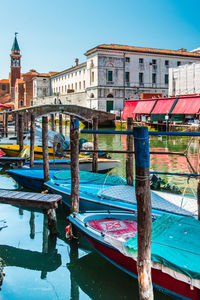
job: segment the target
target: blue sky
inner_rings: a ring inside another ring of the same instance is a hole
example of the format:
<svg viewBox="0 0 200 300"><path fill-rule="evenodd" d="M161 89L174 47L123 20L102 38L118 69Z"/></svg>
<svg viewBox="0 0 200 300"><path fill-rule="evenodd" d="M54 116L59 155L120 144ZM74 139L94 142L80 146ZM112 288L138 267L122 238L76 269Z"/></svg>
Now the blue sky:
<svg viewBox="0 0 200 300"><path fill-rule="evenodd" d="M1 30L0 63L0 79L7 78L10 70L10 51L13 41L15 31L19 32L18 40L22 56L22 72L27 72L31 69L35 69L39 72L60 71L73 65L75 57L78 57L80 62L85 61L84 54L85 52L96 45L104 43L112 43L166 49L170 49L187 48L189 51L200 46L200 24L199 19L200 1L195 0L191 1L179 0L142 0L138 1L132 0L56 0L36 0L32 1L22 0L1 1L1 11L0 26Z"/></svg>

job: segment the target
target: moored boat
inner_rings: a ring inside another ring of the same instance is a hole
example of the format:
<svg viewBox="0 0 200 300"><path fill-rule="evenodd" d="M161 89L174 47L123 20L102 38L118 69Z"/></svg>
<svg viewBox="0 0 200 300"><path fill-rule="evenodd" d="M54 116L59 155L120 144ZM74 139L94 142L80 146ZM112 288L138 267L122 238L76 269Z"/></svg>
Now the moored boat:
<svg viewBox="0 0 200 300"><path fill-rule="evenodd" d="M116 167L120 162L120 160L117 160L105 158L98 158L97 163L98 172L107 172L112 169ZM70 158L59 158L55 159L50 159L49 161L49 165L50 169L70 170L71 167ZM86 171L91 172L92 170L92 158L85 156L87 157L81 157L80 155L79 163L79 167L80 171ZM34 163L34 167L38 169L42 169L43 167L43 160L35 160ZM24 167L29 167L30 163L28 161Z"/></svg>
<svg viewBox="0 0 200 300"><path fill-rule="evenodd" d="M130 186L126 184L126 179L122 177L88 172L80 172L79 175L80 180L79 189L79 206L81 211L90 210L115 209L122 209L130 211L134 211L137 205L134 186ZM152 206L154 210L176 214L185 215L196 216L197 212L197 201L194 199L162 192L151 191ZM63 171L64 172L57 172L52 179L44 184L50 192L62 195L63 202L70 207L71 203L71 174Z"/></svg>
<svg viewBox="0 0 200 300"><path fill-rule="evenodd" d="M196 219L189 217L177 216L158 214L153 214L152 246L151 248L152 270L152 280L154 287L165 293L181 299L200 299L200 252L199 254L200 242L199 238L200 230L200 223ZM119 212L94 212L79 214L73 214L69 216L69 220L88 241L93 246L95 250L112 263L133 277L137 277L137 213Z"/></svg>

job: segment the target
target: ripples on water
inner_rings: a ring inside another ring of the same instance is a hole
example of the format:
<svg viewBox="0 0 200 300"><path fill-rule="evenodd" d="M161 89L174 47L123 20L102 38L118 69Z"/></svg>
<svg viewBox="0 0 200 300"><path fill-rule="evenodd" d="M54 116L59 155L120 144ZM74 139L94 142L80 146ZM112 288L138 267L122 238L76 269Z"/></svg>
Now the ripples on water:
<svg viewBox="0 0 200 300"><path fill-rule="evenodd" d="M56 244L52 241L48 241L47 226L47 221L41 212L33 212L6 205L0 204L0 218L6 218L8 226L0 232L0 255L5 261L7 265L5 268L5 277L0 295L1 300L16 300L38 299L81 300L92 299L97 300L138 299L138 294L137 281L115 267L97 254L93 252L85 241L81 238L78 251L70 242L65 239L65 226L68 224L66 218L69 213L65 206L60 207L57 212L58 228L59 236L57 239ZM155 171L180 172L180 173L191 172L185 158L171 155L151 155L151 169ZM150 147L151 151L161 151L184 152L187 148L189 138L182 138L150 137ZM99 145L101 149L122 150L126 150L126 137L118 135L99 135ZM0 178L0 188L17 189L16 183L7 176L3 175L4 171L2 168ZM117 154L112 154L112 157L121 160L120 165L111 173L120 176L125 176L125 155ZM187 183L187 179L181 177L171 176L161 176L170 182L184 188ZM193 156L193 166L195 166L196 156L195 144L193 144L190 150L190 156ZM172 299L155 291L155 299L162 300ZM190 180L190 185L195 191L196 187L196 180ZM85 135L81 136L91 140L91 136Z"/></svg>

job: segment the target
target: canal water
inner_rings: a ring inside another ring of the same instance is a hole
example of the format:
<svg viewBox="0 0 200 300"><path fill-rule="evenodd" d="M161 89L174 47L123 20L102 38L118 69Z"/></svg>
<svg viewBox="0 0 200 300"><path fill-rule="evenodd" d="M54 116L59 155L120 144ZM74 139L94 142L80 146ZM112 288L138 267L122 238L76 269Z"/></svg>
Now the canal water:
<svg viewBox="0 0 200 300"><path fill-rule="evenodd" d="M4 268L5 277L1 288L0 295L0 300L26 300L30 299L53 300L80 300L93 299L95 300L138 299L138 292L137 281L115 267L91 249L84 239L80 239L78 243L78 250L75 243L66 240L65 235L65 228L68 223L67 216L69 213L68 209L64 206L59 207L57 214L59 236L56 241L48 240L47 219L40 211L33 211L12 206L0 204L0 219L6 219L8 227L0 231L0 256L4 261L6 265ZM196 158L197 146L196 142L190 142L190 138L154 137L150 137L150 151L182 152L187 151L192 166L195 168L197 163ZM164 155L151 155L151 170L158 171L186 173L191 172L191 168L184 157L180 156ZM120 150L126 150L126 136L114 135L99 135L99 145L101 149ZM191 196L196 192L196 180L173 176L162 176L162 178L172 185L175 185L179 187ZM5 174L5 169L2 168L0 178L0 188L7 189L17 189L17 184ZM117 168L111 172L114 175L125 176L125 156L120 154L112 154L113 158L120 159L121 162ZM160 300L173 299L156 291L155 292L155 299ZM80 136L91 140L91 136L87 135Z"/></svg>

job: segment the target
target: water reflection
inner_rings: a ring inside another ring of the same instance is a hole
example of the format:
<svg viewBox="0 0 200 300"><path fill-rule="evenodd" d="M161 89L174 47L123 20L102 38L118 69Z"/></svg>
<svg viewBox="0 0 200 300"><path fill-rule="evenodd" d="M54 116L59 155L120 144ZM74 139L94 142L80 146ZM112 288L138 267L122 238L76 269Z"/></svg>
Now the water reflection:
<svg viewBox="0 0 200 300"><path fill-rule="evenodd" d="M82 291L88 295L92 299L96 300L100 300L134 299L139 299L138 294L138 285L137 280L131 277L125 273L121 271L99 255L93 252L75 261L71 261L68 265L71 275L76 281L80 287ZM166 300L171 298L165 295L161 294L157 291L154 292L155 299L161 299ZM71 299L75 300L76 299L74 294L72 294Z"/></svg>

